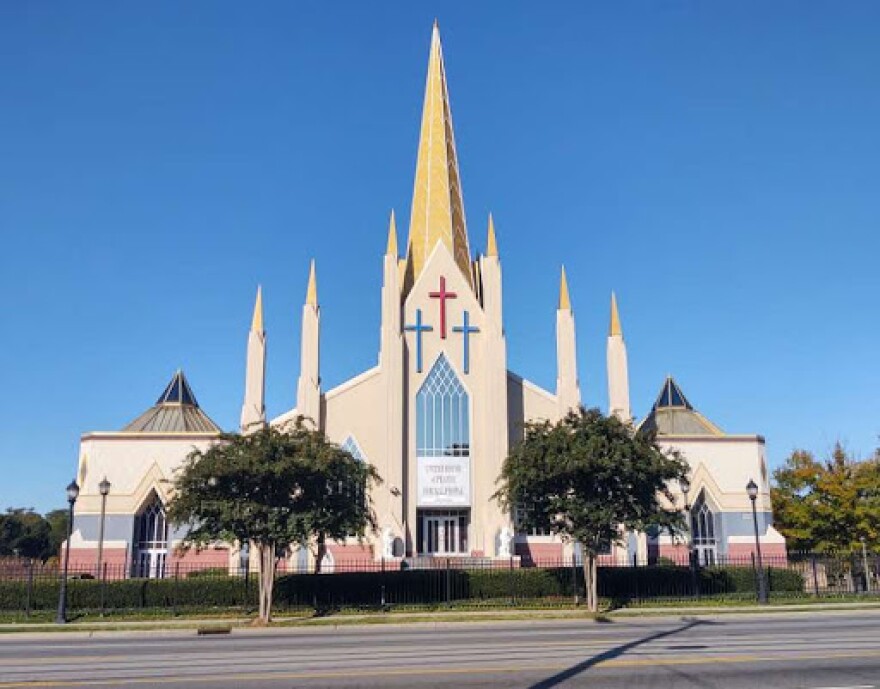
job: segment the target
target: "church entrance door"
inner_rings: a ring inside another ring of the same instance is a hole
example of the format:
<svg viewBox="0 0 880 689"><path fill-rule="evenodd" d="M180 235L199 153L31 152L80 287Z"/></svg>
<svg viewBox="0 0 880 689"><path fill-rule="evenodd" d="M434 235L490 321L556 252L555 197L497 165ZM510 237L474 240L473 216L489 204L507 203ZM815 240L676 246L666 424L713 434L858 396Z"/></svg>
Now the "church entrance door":
<svg viewBox="0 0 880 689"><path fill-rule="evenodd" d="M459 555L467 552L467 510L450 510L448 511L425 511L421 513L419 553L426 555Z"/></svg>
<svg viewBox="0 0 880 689"><path fill-rule="evenodd" d="M165 565L167 550L163 549L154 549L140 550L138 553L138 568L137 575L141 577L154 578L160 578L164 577L165 571Z"/></svg>

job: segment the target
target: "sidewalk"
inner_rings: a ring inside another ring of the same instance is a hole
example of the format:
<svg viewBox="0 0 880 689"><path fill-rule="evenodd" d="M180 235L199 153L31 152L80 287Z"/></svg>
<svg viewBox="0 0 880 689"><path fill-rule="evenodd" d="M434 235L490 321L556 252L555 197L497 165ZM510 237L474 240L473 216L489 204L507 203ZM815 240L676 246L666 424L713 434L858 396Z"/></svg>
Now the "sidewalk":
<svg viewBox="0 0 880 689"><path fill-rule="evenodd" d="M265 628L250 627L253 617L231 616L227 617L142 620L92 620L58 625L51 623L0 623L0 640L8 634L55 634L60 633L90 636L122 633L191 635L198 630L234 630L238 633L276 632L282 630L326 628L329 632L339 627L361 627L379 624L388 625L429 624L427 625L534 620L588 620L593 617L583 609L501 609L480 611L444 611L344 614L323 616L295 617L276 616L271 627ZM828 613L851 613L880 611L880 602L806 603L802 604L721 606L668 606L625 608L598 614L596 621L632 620L643 617L720 616L730 615Z"/></svg>

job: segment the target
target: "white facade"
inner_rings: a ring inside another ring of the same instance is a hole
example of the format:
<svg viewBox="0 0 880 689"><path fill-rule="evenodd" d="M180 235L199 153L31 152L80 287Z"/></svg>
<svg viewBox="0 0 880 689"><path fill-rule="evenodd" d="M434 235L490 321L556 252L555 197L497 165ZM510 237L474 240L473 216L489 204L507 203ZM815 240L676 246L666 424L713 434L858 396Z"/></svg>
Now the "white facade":
<svg viewBox="0 0 880 689"><path fill-rule="evenodd" d="M301 362L296 406L270 421L280 425L302 416L360 459L374 465L383 480L371 496L380 529L365 542L330 544L328 561L426 556L542 559L569 556L572 550L550 535L516 534L513 520L492 497L508 448L520 439L526 421L559 419L580 404L575 321L564 269L556 314L557 390L548 392L508 369L502 298L502 271L493 219L488 217L486 254L474 257L470 252L439 32L435 25L431 46L408 240L404 252L399 252L395 217L391 216L385 254L377 266L383 277L377 365L331 390L322 390L320 372L321 317L315 264L311 265L302 313ZM83 562L93 559L102 500L97 485L105 475L113 486L106 500L106 556L135 563L143 553L161 550L144 532L157 526L154 515L166 501L174 471L194 447L205 448L221 430L200 410L182 374L176 375L157 404L120 433L89 433L82 437L79 478L82 487L73 544ZM642 428L656 430L662 445L681 449L692 466L692 499L718 526L715 553L724 554L743 537L744 515L752 509L743 487L751 477L762 487L759 503L763 537L773 543L763 439L758 436L727 436L693 410L670 378ZM266 340L259 292L248 342L241 426L243 433L267 421L264 403ZM627 355L615 299L607 348L610 414L631 421ZM642 535L614 556L647 555L652 544ZM212 565L237 561L234 549L197 555ZM173 547L174 534L166 535L167 548ZM672 545L659 537L654 546Z"/></svg>

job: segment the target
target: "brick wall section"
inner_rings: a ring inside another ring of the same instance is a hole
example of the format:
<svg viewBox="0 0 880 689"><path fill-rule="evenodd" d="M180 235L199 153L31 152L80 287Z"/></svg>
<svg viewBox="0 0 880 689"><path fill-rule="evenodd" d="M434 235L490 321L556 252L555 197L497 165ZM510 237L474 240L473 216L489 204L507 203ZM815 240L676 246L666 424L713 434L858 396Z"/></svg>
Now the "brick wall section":
<svg viewBox="0 0 880 689"><path fill-rule="evenodd" d="M70 552L69 571L73 573L89 573L96 576L98 548L72 548ZM102 554L102 562L107 564L107 578L124 578L128 562L128 553L126 548L105 548ZM63 566L64 549L62 548L59 558L59 564Z"/></svg>
<svg viewBox="0 0 880 689"><path fill-rule="evenodd" d="M526 543L515 543L515 554L521 557L522 564L528 566L535 564L561 565L563 560L563 545L560 543Z"/></svg>
<svg viewBox="0 0 880 689"><path fill-rule="evenodd" d="M176 549L171 549L167 561L170 573L173 569L178 563L181 571L190 571L198 569L217 568L227 568L229 564L229 548L206 548L199 551L194 548L184 551Z"/></svg>
<svg viewBox="0 0 880 689"><path fill-rule="evenodd" d="M762 543L761 548L762 558L766 566L788 566L786 547L784 543ZM742 560L750 563L752 553L757 553L754 544L734 543L728 544L728 557L731 559Z"/></svg>
<svg viewBox="0 0 880 689"><path fill-rule="evenodd" d="M667 558L680 565L688 565L690 561L689 546L686 544L659 544L657 553L659 558Z"/></svg>
<svg viewBox="0 0 880 689"><path fill-rule="evenodd" d="M373 564L374 558L373 547L369 545L356 544L352 545L334 544L329 544L327 548L333 558L335 567L342 569L362 564Z"/></svg>

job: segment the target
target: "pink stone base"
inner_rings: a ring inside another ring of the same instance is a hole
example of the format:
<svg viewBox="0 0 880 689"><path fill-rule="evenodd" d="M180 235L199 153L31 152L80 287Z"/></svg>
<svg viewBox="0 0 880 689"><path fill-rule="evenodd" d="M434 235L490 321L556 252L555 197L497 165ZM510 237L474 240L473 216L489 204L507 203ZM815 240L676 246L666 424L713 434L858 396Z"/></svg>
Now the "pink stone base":
<svg viewBox="0 0 880 689"><path fill-rule="evenodd" d="M786 546L781 543L775 543L769 544L761 543L761 550L762 560L765 566L780 567L784 567L788 565ZM756 552L754 544L738 543L732 543L728 545L728 558L733 561L751 566L752 554Z"/></svg>
<svg viewBox="0 0 880 689"><path fill-rule="evenodd" d="M525 543L515 543L515 554L520 556L523 566L560 566L563 561L563 545L560 543Z"/></svg>
<svg viewBox="0 0 880 689"><path fill-rule="evenodd" d="M375 561L373 549L372 545L361 544L349 545L331 544L326 547L333 558L334 566L334 571L359 570L367 570L375 566Z"/></svg>
<svg viewBox="0 0 880 689"><path fill-rule="evenodd" d="M80 574L88 574L98 579L101 575L97 567L98 548L77 548L73 547L70 552L69 572L75 575ZM128 571L128 552L126 548L103 548L101 570L106 572L107 579L117 579L126 578ZM58 563L63 563L63 547Z"/></svg>
<svg viewBox="0 0 880 689"><path fill-rule="evenodd" d="M690 559L690 553L689 546L685 544L659 544L657 551L658 557L668 559L679 565L685 566L689 565Z"/></svg>
<svg viewBox="0 0 880 689"><path fill-rule="evenodd" d="M207 548L200 550L193 548L185 551L174 549L169 554L167 565L169 572L173 572L175 567L179 566L180 571L193 571L205 569L228 568L229 564L229 548L224 547L220 548Z"/></svg>

